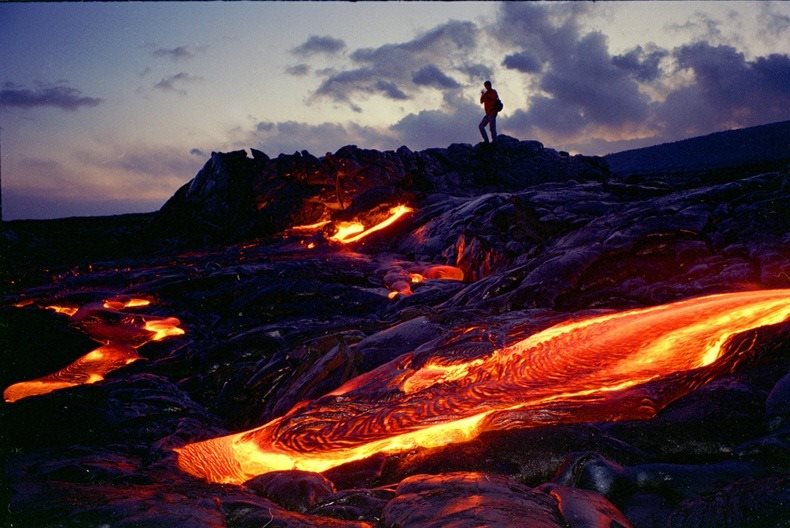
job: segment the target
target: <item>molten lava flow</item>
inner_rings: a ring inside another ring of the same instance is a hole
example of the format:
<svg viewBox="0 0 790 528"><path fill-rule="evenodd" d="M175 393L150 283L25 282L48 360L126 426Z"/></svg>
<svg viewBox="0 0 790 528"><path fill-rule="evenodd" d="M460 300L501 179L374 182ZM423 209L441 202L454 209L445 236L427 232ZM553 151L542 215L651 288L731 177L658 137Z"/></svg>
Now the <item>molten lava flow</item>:
<svg viewBox="0 0 790 528"><path fill-rule="evenodd" d="M418 366L410 353L352 380L320 399L300 404L283 417L249 431L187 445L178 451L179 465L185 472L215 482L240 483L258 474L285 469L320 471L381 452L396 452L417 447L433 447L471 439L484 430L532 426L539 424L651 417L658 409L726 370L737 354L724 346L731 336L748 330L785 321L790 317L790 289L712 295L655 307L597 316L556 325L482 358L465 361L438 357ZM650 393L644 384L662 379L665 388Z"/></svg>
<svg viewBox="0 0 790 528"><path fill-rule="evenodd" d="M405 205L399 205L390 209L388 218L369 228L365 229L364 225L358 222L342 222L338 224L338 232L329 239L346 244L358 241L374 232L384 229L390 226L407 213L412 212L412 208Z"/></svg>
<svg viewBox="0 0 790 528"><path fill-rule="evenodd" d="M389 289L388 298L394 299L400 296L408 296L412 294L412 285L419 285L434 280L463 280L464 275L462 270L456 267L447 265L433 265L418 264L411 266L406 270L397 265L393 267L385 274L384 279L385 286Z"/></svg>
<svg viewBox="0 0 790 528"><path fill-rule="evenodd" d="M363 224L358 222L340 222L336 224L337 232L332 236L328 238L331 240L338 241L343 243L347 243L351 241L350 239L356 235L365 231L365 228Z"/></svg>
<svg viewBox="0 0 790 528"><path fill-rule="evenodd" d="M135 361L140 357L135 348L125 345L109 344L98 348L79 358L68 366L54 373L34 380L17 383L10 386L5 390L3 395L6 402L13 402L26 397L48 393L58 389L85 384L90 384L103 380L106 374Z"/></svg>
<svg viewBox="0 0 790 528"><path fill-rule="evenodd" d="M67 307L55 305L51 305L46 308L57 312L55 313L60 313L65 314L71 317L78 311L78 308L71 307Z"/></svg>
<svg viewBox="0 0 790 528"><path fill-rule="evenodd" d="M33 380L16 383L5 389L3 396L6 402L13 402L26 397L44 394L63 388L102 381L107 374L139 359L137 348L150 341L158 341L167 337L183 335L185 331L179 327L180 321L174 317L166 318L147 318L143 320L132 318L121 318L109 323L95 324L88 327L97 334L114 325L129 326L133 328L122 328L113 335L126 337L125 340L111 341L79 358L66 367L54 373ZM111 313L125 308L145 306L150 304L149 300L133 298L120 298L85 306L79 309L59 306L47 306L59 313L64 313L72 317L79 313L76 318L86 319L92 317L101 317L99 306ZM141 330L148 333L148 337L138 337ZM98 335L91 335L96 340Z"/></svg>
<svg viewBox="0 0 790 528"><path fill-rule="evenodd" d="M150 340L155 341L159 341L167 337L184 335L185 331L178 326L180 324L180 320L174 317L167 317L169 318L149 320L145 321L144 328L148 331L154 333Z"/></svg>
<svg viewBox="0 0 790 528"><path fill-rule="evenodd" d="M146 299L134 298L127 298L123 299L118 299L108 300L104 302L103 306L108 309L117 310L121 310L127 308L142 307L150 305L150 301Z"/></svg>
<svg viewBox="0 0 790 528"><path fill-rule="evenodd" d="M287 231L294 232L312 232L317 230L323 227L331 221L327 220L321 221L313 224L293 226Z"/></svg>
<svg viewBox="0 0 790 528"><path fill-rule="evenodd" d="M434 279L455 280L464 281L464 272L459 268L454 266L444 265L432 265L425 269L422 275L427 279Z"/></svg>

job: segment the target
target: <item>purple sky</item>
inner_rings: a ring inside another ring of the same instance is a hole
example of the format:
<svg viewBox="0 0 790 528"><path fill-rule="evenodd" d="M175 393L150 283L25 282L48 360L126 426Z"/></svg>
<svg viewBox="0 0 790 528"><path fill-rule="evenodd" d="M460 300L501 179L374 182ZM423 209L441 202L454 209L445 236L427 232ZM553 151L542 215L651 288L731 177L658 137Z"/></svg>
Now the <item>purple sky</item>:
<svg viewBox="0 0 790 528"><path fill-rule="evenodd" d="M204 164L211 152L257 147L272 156L306 149L319 156L348 144L380 149L445 147L452 143L477 143L481 110L478 99L483 80L491 79L507 106L499 120L500 131L520 139L536 139L553 148L588 154L604 154L729 129L790 119L790 2L504 2L357 2L353 3L271 2L0 3L0 123L2 127L3 219L101 215L156 210Z"/></svg>

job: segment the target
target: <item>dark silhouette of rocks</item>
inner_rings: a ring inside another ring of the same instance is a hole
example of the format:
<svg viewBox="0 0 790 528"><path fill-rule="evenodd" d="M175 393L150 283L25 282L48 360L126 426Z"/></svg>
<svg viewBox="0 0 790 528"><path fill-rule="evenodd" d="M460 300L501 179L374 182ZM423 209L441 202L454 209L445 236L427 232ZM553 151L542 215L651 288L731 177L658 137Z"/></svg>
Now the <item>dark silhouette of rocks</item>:
<svg viewBox="0 0 790 528"><path fill-rule="evenodd" d="M319 158L305 151L273 158L258 150L218 153L156 213L109 218L3 223L2 357L6 382L44 374L83 353L88 345L66 316L41 311L50 304L78 306L119 295L144 296L156 302L137 313L179 317L187 334L140 347L142 359L112 373L103 381L0 405L10 526L321 526L354 527L474 525L499 526L782 527L790 516L787 468L790 419L790 324L784 323L735 336L731 346L752 351L721 376L669 404L652 419L577 423L487 432L462 444L369 457L318 474L285 470L257 477L240 486L206 484L178 470L173 447L246 429L283 415L299 402L319 398L353 378L408 352L424 363L433 357L482 357L518 336L527 336L569 318L674 301L701 294L790 287L789 170L782 166L766 170L759 163L700 170L692 156L686 173L680 169L610 172L603 158L565 155L536 143L501 136L494 147L459 145L414 152L405 147L386 153L349 146ZM345 248L327 239L335 225L346 220L372 218L402 202L415 210L390 228ZM464 280L427 280L389 298L386 294L436 265L463 269ZM291 231L294 225L328 222L308 235Z"/></svg>
<svg viewBox="0 0 790 528"><path fill-rule="evenodd" d="M602 180L609 174L601 158L563 155L535 141L521 141L501 135L495 147L481 145L455 144L445 149L435 148L415 153L404 146L395 151L382 152L350 146L343 147L331 156L316 157L304 151L271 159L256 149L250 159L244 151L213 153L206 165L163 206L155 220L158 230L198 241L236 240L258 236L267 236L295 225L309 224L328 217L340 219L348 218L375 205L407 200L414 194L445 193L460 195L511 191L540 183L555 182ZM340 203L344 206L332 209L329 204Z"/></svg>

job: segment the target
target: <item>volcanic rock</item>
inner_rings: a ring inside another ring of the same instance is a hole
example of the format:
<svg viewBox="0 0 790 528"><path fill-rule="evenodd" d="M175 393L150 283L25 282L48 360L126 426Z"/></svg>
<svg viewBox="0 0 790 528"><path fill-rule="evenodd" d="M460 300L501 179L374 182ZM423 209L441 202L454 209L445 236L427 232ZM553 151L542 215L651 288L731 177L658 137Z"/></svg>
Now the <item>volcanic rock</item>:
<svg viewBox="0 0 790 528"><path fill-rule="evenodd" d="M547 484L538 488L557 500L559 510L570 528L631 528L632 524L616 507L599 494L581 489L554 484Z"/></svg>
<svg viewBox="0 0 790 528"><path fill-rule="evenodd" d="M348 145L319 159L305 151L270 159L261 151L255 151L251 160L244 151L214 154L192 181L182 187L160 210L157 224L170 235L195 236L197 230L202 240L234 240L257 235L270 235L293 225L308 224L330 217L337 208L354 214L386 201L394 202L415 187L425 192L434 191L470 192L479 188L514 189L537 183L578 179L603 179L607 174L606 164L601 159L581 156L564 157L534 141L520 141L501 135L496 150L482 150L469 145L453 145L446 149L431 149L415 153L404 147L394 151L381 152Z"/></svg>
<svg viewBox="0 0 790 528"><path fill-rule="evenodd" d="M102 338L148 338L135 324L146 318L176 317L187 334L139 346L140 359L93 383L1 404L10 522L16 526L494 526L726 526L779 528L788 520L788 322L734 335L723 346L735 359L679 390L687 371L658 378L623 392L610 391L598 397L599 413L588 412L587 402L551 400L531 411L512 409L485 418L497 427L458 444L380 453L314 474L300 471L269 472L239 485L205 482L179 469L176 448L261 426L293 412L341 389L354 392L357 375L392 376L378 395L399 402L405 394L396 385L408 368L450 367L472 363L557 324L706 295L790 287L790 217L784 212L790 196L789 169L676 172L612 175L602 158L564 155L538 143L501 136L499 144L381 152L349 146L319 158L304 151L272 158L257 150L213 154L201 171L155 215L91 223L65 222L50 230L20 223L4 223L3 254L19 256L1 277L11 277L1 310L5 385L51 373L98 345L82 333L98 329ZM349 245L330 238L345 221L370 226L399 204L414 209L392 225ZM101 306L110 297L135 295L152 300L151 307L121 314ZM120 241L94 247L74 243L63 260L64 238L83 241L82 233ZM383 402L371 401L336 416L347 421ZM83 309L73 318L46 310L51 304ZM452 395L421 402L430 406L453 405ZM405 411L385 426L411 417Z"/></svg>
<svg viewBox="0 0 790 528"><path fill-rule="evenodd" d="M554 500L547 495L500 476L475 473L449 473L442 475L418 475L402 480L396 490L397 496L385 507L383 519L387 525L420 528L451 526L493 526L512 527L528 525L537 528L557 528L563 525Z"/></svg>
<svg viewBox="0 0 790 528"><path fill-rule="evenodd" d="M790 423L790 374L787 374L775 385L769 394L766 401L766 416L768 420L769 429L775 431L785 429Z"/></svg>
<svg viewBox="0 0 790 528"><path fill-rule="evenodd" d="M280 471L268 473L254 478L246 482L245 485L259 495L270 499L288 509L303 512L314 506L323 499L333 494L335 490L331 482L319 474L296 470L292 471Z"/></svg>

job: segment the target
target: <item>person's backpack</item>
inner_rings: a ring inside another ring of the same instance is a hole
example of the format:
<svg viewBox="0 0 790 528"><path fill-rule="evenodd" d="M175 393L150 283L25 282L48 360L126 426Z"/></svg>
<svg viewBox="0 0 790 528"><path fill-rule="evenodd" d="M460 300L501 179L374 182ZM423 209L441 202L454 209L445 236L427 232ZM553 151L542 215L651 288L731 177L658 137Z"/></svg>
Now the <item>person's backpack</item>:
<svg viewBox="0 0 790 528"><path fill-rule="evenodd" d="M502 99L497 99L494 105L494 111L497 113L501 112L503 109L503 104L501 100Z"/></svg>

